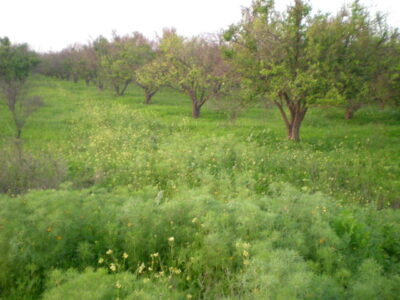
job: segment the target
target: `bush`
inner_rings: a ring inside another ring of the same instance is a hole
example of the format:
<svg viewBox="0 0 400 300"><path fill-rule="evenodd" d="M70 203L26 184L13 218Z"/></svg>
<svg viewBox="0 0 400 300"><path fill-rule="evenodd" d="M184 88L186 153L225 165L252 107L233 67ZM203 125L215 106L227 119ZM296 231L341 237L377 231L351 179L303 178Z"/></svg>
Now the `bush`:
<svg viewBox="0 0 400 300"><path fill-rule="evenodd" d="M15 299L19 295L29 295L34 299L46 289L46 277L50 276L49 284L60 274L59 284L47 285L46 297L74 297L79 290L95 299L102 299L115 292L114 284L116 280L133 282L123 297L142 293L150 297L157 294L145 289L139 293L137 289L144 281L167 287L165 296L171 291L171 299L180 299L178 295L190 294L193 298L224 299L317 299L346 299L360 295L373 298L377 289L390 298L396 292L400 266L399 228L400 213L389 209L378 211L371 207L343 206L322 194L309 195L282 184L272 184L269 189L269 196L243 197L243 193L232 194L230 199L222 200L209 193L210 187L180 191L171 198L151 187L134 192L128 188L108 193L102 189L78 191L38 191L14 198L0 197L2 229L0 233L0 282L4 299ZM360 279L375 273L377 288L372 289ZM94 286L99 281L98 291Z"/></svg>
<svg viewBox="0 0 400 300"><path fill-rule="evenodd" d="M85 105L85 118L79 115L74 123L71 140L72 145L66 157L69 167L69 179L78 188L99 185L111 189L118 186L129 186L138 190L145 186L157 186L169 196L181 188L197 188L201 186L213 186L213 192L222 196L231 197L225 192L235 190L239 184L259 194L267 194L269 185L273 182L286 182L306 191L321 191L331 196L349 203L372 203L379 207L396 206L399 201L398 195L400 166L389 163L397 158L388 153L380 155L378 148L372 156L369 140L349 139L330 139L309 143L293 144L276 137L273 130L259 130L259 128L247 128L246 133L236 131L238 136L234 135L236 128L226 127L233 132L212 134L213 128L203 128L204 132L183 120L175 123L156 120L154 115L127 109L126 106L116 103L95 103L88 101Z"/></svg>
<svg viewBox="0 0 400 300"><path fill-rule="evenodd" d="M181 293L171 290L168 286L165 280L151 281L145 278L141 279L134 275L126 272L110 275L103 269L95 271L89 268L83 272L79 273L73 270L64 271L56 270L51 272L49 278L47 286L48 290L44 293L43 300L52 300L56 299L71 300L81 299L102 300L118 299L123 300L131 300L140 299L147 300L170 299L185 299L185 296Z"/></svg>
<svg viewBox="0 0 400 300"><path fill-rule="evenodd" d="M0 193L17 194L25 192L31 189L49 189L58 187L65 177L66 173L66 168L62 161L53 157L52 155L45 153L31 154L22 150L22 144L15 144L1 150L0 151Z"/></svg>

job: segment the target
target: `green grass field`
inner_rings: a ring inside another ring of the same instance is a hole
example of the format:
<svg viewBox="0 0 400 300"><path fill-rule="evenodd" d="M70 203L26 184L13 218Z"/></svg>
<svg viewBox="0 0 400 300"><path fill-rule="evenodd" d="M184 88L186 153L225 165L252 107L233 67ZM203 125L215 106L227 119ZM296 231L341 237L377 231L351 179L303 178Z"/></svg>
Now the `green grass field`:
<svg viewBox="0 0 400 300"><path fill-rule="evenodd" d="M4 105L0 107L0 180L0 188L9 192L0 196L0 299L396 299L400 292L400 213L397 209L400 204L400 110L365 107L351 120L345 120L343 110L312 108L304 121L300 143L287 141L285 128L277 110L255 105L232 122L211 103L205 106L199 119L191 119L191 102L183 95L170 89L155 95L151 105L143 105L143 92L132 85L124 97L116 97L108 90L101 92L92 86L36 76L32 82L33 93L42 96L46 105L30 118L22 133L25 167L19 169L14 163L16 154L11 139L14 127ZM23 188L28 190L20 196L12 195Z"/></svg>

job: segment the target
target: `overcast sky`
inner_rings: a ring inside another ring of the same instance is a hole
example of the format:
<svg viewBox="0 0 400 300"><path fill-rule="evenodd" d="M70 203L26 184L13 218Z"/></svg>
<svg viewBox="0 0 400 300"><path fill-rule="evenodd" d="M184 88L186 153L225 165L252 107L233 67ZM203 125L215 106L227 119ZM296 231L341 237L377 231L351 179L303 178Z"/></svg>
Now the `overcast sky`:
<svg viewBox="0 0 400 300"><path fill-rule="evenodd" d="M241 7L247 7L251 4L252 0L93 0L0 0L0 36L7 36L14 42L27 42L34 49L40 51L59 50L76 42L84 43L101 35L109 37L114 29L118 34L123 34L140 31L151 39L165 27L175 27L180 35L190 36L206 32L216 32L240 20L241 12ZM361 0L362 3L372 8L389 14L389 23L393 26L400 27L400 0ZM334 12L349 0L310 0L314 10L318 10ZM277 8L283 9L294 0L276 0Z"/></svg>

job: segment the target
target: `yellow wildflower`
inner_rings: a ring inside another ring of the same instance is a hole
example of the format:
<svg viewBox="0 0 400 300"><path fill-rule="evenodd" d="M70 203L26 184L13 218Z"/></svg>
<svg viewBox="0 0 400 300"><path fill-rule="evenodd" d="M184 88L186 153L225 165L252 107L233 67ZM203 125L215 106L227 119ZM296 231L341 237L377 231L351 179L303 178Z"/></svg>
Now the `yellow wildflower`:
<svg viewBox="0 0 400 300"><path fill-rule="evenodd" d="M144 271L145 267L145 264L143 263L139 266L138 271L139 275L140 274Z"/></svg>
<svg viewBox="0 0 400 300"><path fill-rule="evenodd" d="M109 267L112 272L115 272L117 269L116 265L113 263L111 263Z"/></svg>
<svg viewBox="0 0 400 300"><path fill-rule="evenodd" d="M171 267L169 269L171 273L176 274L180 274L181 272L181 270L179 268Z"/></svg>

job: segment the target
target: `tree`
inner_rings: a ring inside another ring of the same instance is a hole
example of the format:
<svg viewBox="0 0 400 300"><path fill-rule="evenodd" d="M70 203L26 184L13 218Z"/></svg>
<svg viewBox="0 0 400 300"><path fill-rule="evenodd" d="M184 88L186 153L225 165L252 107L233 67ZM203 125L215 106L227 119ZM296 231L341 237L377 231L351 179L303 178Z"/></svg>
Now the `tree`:
<svg viewBox="0 0 400 300"><path fill-rule="evenodd" d="M351 119L356 111L364 105L373 101L377 98L385 99L388 97L389 87L386 83L390 80L388 77L394 56L389 49L390 40L392 39L389 29L385 22L385 19L379 14L372 18L366 8L360 5L358 1L354 1L350 7L345 7L335 16L331 18L326 18L324 26L319 35L323 42L319 44L323 49L324 56L320 56L325 75L329 77L333 87L342 100L335 104L345 107L346 113L346 119Z"/></svg>
<svg viewBox="0 0 400 300"><path fill-rule="evenodd" d="M43 103L40 97L27 95L26 81L32 70L38 63L37 55L29 50L27 44L17 45L12 45L8 38L0 38L0 87L3 95L3 99L5 104L9 110L16 128L16 138L20 139L22 131L28 117L44 104Z"/></svg>
<svg viewBox="0 0 400 300"><path fill-rule="evenodd" d="M164 86L168 85L168 81L169 67L167 62L162 59L158 58L153 60L140 68L135 72L135 83L144 90L145 96L145 104L150 104L152 97Z"/></svg>
<svg viewBox="0 0 400 300"><path fill-rule="evenodd" d="M232 26L224 34L224 39L230 43L225 46L225 55L229 58L237 72L242 75L242 84L251 91L250 95L254 98L267 99L275 104L279 110L287 130L288 139L298 141L300 137L300 127L311 104L317 103L318 99L323 98L329 90L329 85L322 73L319 62L316 56L317 40L313 35L319 31L313 29L318 23L316 22L320 16L312 18L310 14L311 8L301 0L295 0L293 5L289 7L286 13L279 13L275 11L273 1L254 1L252 7L243 11L243 20L237 25Z"/></svg>
<svg viewBox="0 0 400 300"><path fill-rule="evenodd" d="M111 85L115 91L116 95L123 96L128 86L134 79L134 72L154 57L154 52L151 43L140 33L136 32L131 36L120 37L115 34L111 43L106 40L100 40L100 42L97 53L100 58L100 64L104 77Z"/></svg>
<svg viewBox="0 0 400 300"><path fill-rule="evenodd" d="M388 104L400 104L400 33L396 30L388 30L388 40L383 47L380 48L379 57L375 62L376 64L372 78L370 88L373 100L374 100L383 108Z"/></svg>
<svg viewBox="0 0 400 300"><path fill-rule="evenodd" d="M48 53L40 54L40 62L36 69L37 72L46 76L52 76L64 80L70 80L73 76L73 63L71 57L70 48L66 48L59 52L52 52Z"/></svg>
<svg viewBox="0 0 400 300"><path fill-rule="evenodd" d="M71 71L74 82L76 82L80 79L83 79L87 85L96 78L99 63L93 48L91 45L84 45L76 44L71 47L66 49L68 52L69 59L71 64Z"/></svg>
<svg viewBox="0 0 400 300"><path fill-rule="evenodd" d="M197 118L200 116L201 108L209 99L218 97L223 85L224 77L228 67L222 58L219 43L203 37L195 37L190 39L186 39L177 35L174 31L170 32L164 32L164 36L161 42L160 47L163 56L170 65L169 80L173 86L187 95L190 99L192 103L192 117Z"/></svg>
<svg viewBox="0 0 400 300"><path fill-rule="evenodd" d="M92 46L94 53L94 58L96 67L95 84L99 89L99 90L103 91L104 90L104 86L107 79L107 76L106 71L102 66L101 62L103 58L103 57L107 56L107 54L109 51L110 44L108 40L104 37L103 36L99 36L98 38L93 41Z"/></svg>
<svg viewBox="0 0 400 300"><path fill-rule="evenodd" d="M224 76L224 80L220 91L217 97L211 101L209 106L215 110L227 116L228 120L234 123L240 115L242 113L250 107L253 103L254 98L253 91L246 88L246 86L242 84L240 75L235 72L230 67Z"/></svg>

